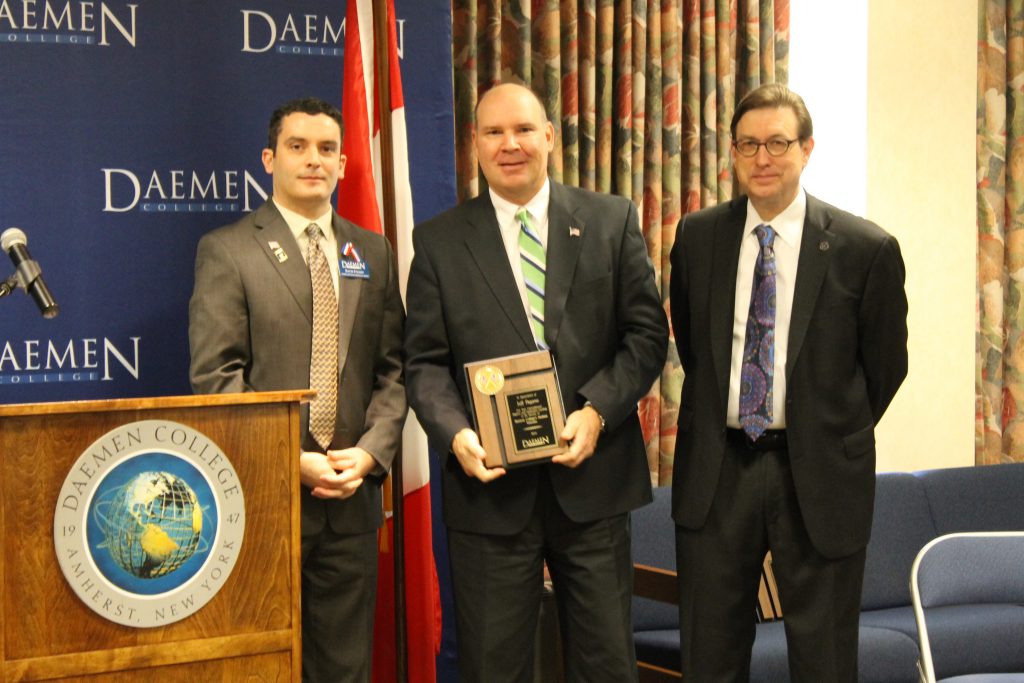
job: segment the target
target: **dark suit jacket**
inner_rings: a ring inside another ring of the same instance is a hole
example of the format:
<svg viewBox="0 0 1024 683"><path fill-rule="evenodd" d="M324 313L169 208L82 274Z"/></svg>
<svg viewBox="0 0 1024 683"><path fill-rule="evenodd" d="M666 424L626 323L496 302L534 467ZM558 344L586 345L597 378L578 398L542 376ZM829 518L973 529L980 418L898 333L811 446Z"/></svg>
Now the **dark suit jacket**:
<svg viewBox="0 0 1024 683"><path fill-rule="evenodd" d="M808 196L790 324L786 370L786 426L795 491L812 544L826 557L842 557L865 547L869 536L873 506L875 467L874 429L907 373L905 271L897 241L876 225ZM724 448L738 258L748 199L742 198L686 216L681 222L671 257L671 311L676 342L685 377L680 406L673 481L673 509L675 522L689 529L703 526L717 486Z"/></svg>
<svg viewBox="0 0 1024 683"><path fill-rule="evenodd" d="M523 529L533 508L541 467L549 469L553 489L564 512L575 521L596 521L637 507L651 500L650 481L636 404L662 370L667 350L667 322L639 226L635 207L626 199L570 188L551 182L545 304L546 337L555 359L567 414L590 400L606 420L606 432L600 436L595 454L575 470L555 464L517 468L487 485L466 476L449 448L456 432L472 426L470 401L463 371L464 363L536 350L488 192L417 227L413 233L415 252L407 290L406 369L408 398L435 449L444 455L443 475L445 522L451 528L478 533L511 534ZM579 230L578 236L570 236L570 226Z"/></svg>
<svg viewBox="0 0 1024 683"><path fill-rule="evenodd" d="M197 251L194 291L190 303L191 383L196 393L215 393L282 390L308 388L312 329L312 292L309 271L297 243L277 208L269 201L234 224L210 232L201 239ZM398 447L406 413L401 348L404 316L391 249L385 237L365 230L334 214L333 225L339 249L350 240L369 266L370 279L339 278L340 371L339 406L332 449L361 446L385 469L389 467ZM357 533L375 530L382 520L380 490L381 476L368 478L355 495L344 501L324 502L302 488L302 534L315 533L327 520L338 533ZM308 407L303 405L301 427L303 449L321 450L307 433ZM270 241L281 246L288 258L282 264L273 252Z"/></svg>

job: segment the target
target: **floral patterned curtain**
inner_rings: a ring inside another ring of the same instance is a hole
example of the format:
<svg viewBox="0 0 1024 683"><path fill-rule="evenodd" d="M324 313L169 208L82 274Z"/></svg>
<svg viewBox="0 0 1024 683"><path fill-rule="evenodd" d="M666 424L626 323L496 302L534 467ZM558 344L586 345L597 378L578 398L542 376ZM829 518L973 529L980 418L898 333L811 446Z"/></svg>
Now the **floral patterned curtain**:
<svg viewBox="0 0 1024 683"><path fill-rule="evenodd" d="M499 82L518 82L532 88L546 104L549 119L555 123L557 138L549 169L551 176L562 183L630 197L638 206L649 251L667 310L668 302L669 255L681 214L731 198L733 191L729 151L729 124L736 102L750 89L767 82L787 82L790 0L453 0L453 51L455 98L457 184L460 202L481 190L472 142L473 114L479 94ZM667 483L671 474L682 372L673 345L664 372L640 406L653 482Z"/></svg>
<svg viewBox="0 0 1024 683"><path fill-rule="evenodd" d="M978 259L976 357L976 464L1024 461L1024 384L1024 283L1021 276L1024 265L1024 89L1024 0L979 0L978 49L977 154Z"/></svg>

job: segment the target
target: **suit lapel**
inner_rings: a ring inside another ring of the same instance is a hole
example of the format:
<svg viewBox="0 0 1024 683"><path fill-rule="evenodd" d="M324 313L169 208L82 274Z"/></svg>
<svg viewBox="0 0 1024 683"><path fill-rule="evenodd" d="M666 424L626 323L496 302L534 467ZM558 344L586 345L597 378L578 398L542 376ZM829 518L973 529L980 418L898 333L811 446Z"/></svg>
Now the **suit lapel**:
<svg viewBox="0 0 1024 683"><path fill-rule="evenodd" d="M786 369L787 382L792 374L792 370L801 350L816 302L830 262L834 236L828 229L831 219L823 205L811 196L807 194L807 209L801 242L790 322Z"/></svg>
<svg viewBox="0 0 1024 683"><path fill-rule="evenodd" d="M254 213L254 224L257 229L253 235L277 273L283 279L288 290L308 321L312 326L312 289L308 267L302 257L300 248L282 216L271 203L267 202ZM278 245L276 250L272 243Z"/></svg>
<svg viewBox="0 0 1024 683"><path fill-rule="evenodd" d="M562 318L585 234L585 225L580 218L574 215L577 208L571 204L568 190L551 180L551 190L548 217L548 237L545 282L545 335L549 344L553 349L556 345Z"/></svg>
<svg viewBox="0 0 1024 683"><path fill-rule="evenodd" d="M494 210L486 192L466 204L466 219L471 227L466 238L466 244L481 275L508 319L509 323L530 350L536 347L519 292L504 245Z"/></svg>
<svg viewBox="0 0 1024 683"><path fill-rule="evenodd" d="M351 338L357 317L359 304L364 280L357 277L347 277L339 276L339 372L344 370ZM336 239L338 251L335 258L340 260L346 242L352 242L362 258L366 253L359 241L359 233L363 229L352 226L335 213L333 217L333 227Z"/></svg>
<svg viewBox="0 0 1024 683"><path fill-rule="evenodd" d="M720 399L723 409L727 408L732 357L737 272L739 254L746 217L746 198L739 198L732 201L714 229L710 289L710 325L712 356L720 393Z"/></svg>

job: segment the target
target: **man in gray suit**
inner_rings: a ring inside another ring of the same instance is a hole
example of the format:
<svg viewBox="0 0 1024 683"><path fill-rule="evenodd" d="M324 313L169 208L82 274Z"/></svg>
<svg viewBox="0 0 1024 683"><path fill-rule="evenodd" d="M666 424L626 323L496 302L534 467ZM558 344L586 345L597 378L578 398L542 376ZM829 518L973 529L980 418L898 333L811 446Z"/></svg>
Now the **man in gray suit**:
<svg viewBox="0 0 1024 683"><path fill-rule="evenodd" d="M548 179L547 160L554 143L554 129L537 97L524 87L505 83L490 90L480 99L473 139L490 190L414 229L415 253L408 286L409 315L406 342L409 399L435 448L443 455L444 518L449 530L461 678L464 683L524 682L531 680L534 642L545 560L555 583L568 681L622 683L637 679L630 615L632 576L628 512L651 500L650 480L637 405L663 367L667 351L667 323L634 205L626 199L564 186ZM485 454L473 425L463 363L532 351L551 349L567 414L562 438L572 446L548 464L512 469L485 469ZM527 238L540 245L545 271L542 302L529 306L520 246Z"/></svg>
<svg viewBox="0 0 1024 683"><path fill-rule="evenodd" d="M406 412L401 353L404 315L391 248L386 239L344 220L331 209L331 197L344 170L345 156L341 153L342 121L339 110L320 100L309 98L288 102L272 114L267 148L261 154L266 171L273 175L273 197L242 220L204 235L198 246L189 327L192 387L199 394L317 388L318 396L302 413L300 467L301 474L302 550L303 678L307 681L369 681L377 568L376 531L382 521L381 484L399 445ZM326 348L322 342L323 320L329 320Z"/></svg>

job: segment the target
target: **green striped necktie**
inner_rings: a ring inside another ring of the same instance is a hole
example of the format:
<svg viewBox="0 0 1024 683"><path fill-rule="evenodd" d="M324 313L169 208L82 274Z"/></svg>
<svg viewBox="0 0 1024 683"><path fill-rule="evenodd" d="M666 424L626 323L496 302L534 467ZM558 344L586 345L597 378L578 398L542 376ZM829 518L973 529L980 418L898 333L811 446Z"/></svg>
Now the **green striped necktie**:
<svg viewBox="0 0 1024 683"><path fill-rule="evenodd" d="M519 243L520 261L525 283L531 328L538 348L547 349L544 334L544 309L546 254L544 246L536 230L529 212L522 207L515 215L520 224Z"/></svg>

